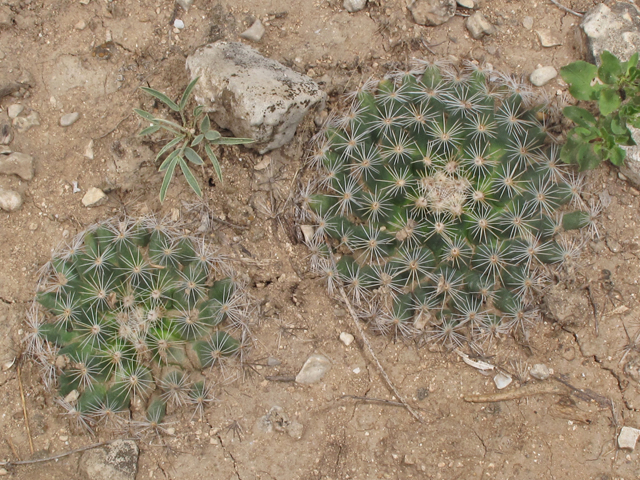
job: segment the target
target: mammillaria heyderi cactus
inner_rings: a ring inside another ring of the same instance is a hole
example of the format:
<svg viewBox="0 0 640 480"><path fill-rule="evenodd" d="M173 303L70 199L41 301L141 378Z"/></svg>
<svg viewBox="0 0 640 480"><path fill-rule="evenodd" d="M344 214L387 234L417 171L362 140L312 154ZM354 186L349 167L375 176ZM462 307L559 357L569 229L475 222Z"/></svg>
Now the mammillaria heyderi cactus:
<svg viewBox="0 0 640 480"><path fill-rule="evenodd" d="M316 138L311 164L321 172L321 177L301 193L302 213L316 228L308 240L313 268L327 276L331 291L339 278L353 303L379 332L410 336L420 334L453 348L468 340L476 345L517 328L525 331L538 315L534 300L545 285L547 272L576 258L580 250L563 231L595 226L580 196L581 179L565 169L558 159L558 148L547 132L550 111L544 106L532 108L532 92L509 77L500 76L470 64L461 69L448 65L441 67L424 62L419 70L378 82L369 82L351 97L351 104L342 116L331 117L326 128Z"/></svg>
<svg viewBox="0 0 640 480"><path fill-rule="evenodd" d="M108 220L78 234L71 244L57 251L43 269L36 299L29 316L28 350L41 366L46 384L58 386L59 402L76 421L88 428L99 422L120 425L127 416L131 398L138 397L147 404L146 420L136 422L142 428L158 429L168 405L178 406L191 404L200 415L206 403L212 400L210 389L198 371L223 365L228 358L239 352L242 344L228 332L239 331L246 334L247 297L223 259L201 239L182 235L173 227L154 218L135 220L127 218L122 220Z"/></svg>

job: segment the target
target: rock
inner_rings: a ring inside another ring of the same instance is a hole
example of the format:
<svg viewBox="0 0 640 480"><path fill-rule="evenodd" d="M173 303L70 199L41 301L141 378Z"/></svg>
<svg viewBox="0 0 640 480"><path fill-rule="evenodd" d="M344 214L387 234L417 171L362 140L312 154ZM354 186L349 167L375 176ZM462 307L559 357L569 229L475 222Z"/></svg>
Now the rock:
<svg viewBox="0 0 640 480"><path fill-rule="evenodd" d="M557 76L558 72L556 70L553 66L547 66L538 68L531 73L530 78L531 83L536 86L540 87L544 85Z"/></svg>
<svg viewBox="0 0 640 480"><path fill-rule="evenodd" d="M431 26L441 25L449 20L455 15L456 7L456 0L408 0L407 8L411 11L414 22L420 25Z"/></svg>
<svg viewBox="0 0 640 480"><path fill-rule="evenodd" d="M116 440L107 446L102 448L91 449L83 453L79 465L79 469L85 473L86 477L90 480L135 480L139 451L135 442L131 440Z"/></svg>
<svg viewBox="0 0 640 480"><path fill-rule="evenodd" d="M634 450L638 439L640 436L640 429L624 426L622 428L618 437L618 444L619 448L623 449L627 449Z"/></svg>
<svg viewBox="0 0 640 480"><path fill-rule="evenodd" d="M287 426L286 431L289 436L299 441L302 437L304 429L304 426L300 423L296 421L291 421L291 423Z"/></svg>
<svg viewBox="0 0 640 480"><path fill-rule="evenodd" d="M563 43L548 30L544 29L539 29L541 30L536 30L541 46L547 48L563 45L561 44Z"/></svg>
<svg viewBox="0 0 640 480"><path fill-rule="evenodd" d="M85 207L92 207L101 205L105 203L108 198L106 194L100 189L95 187L91 187L87 192L82 199L82 202Z"/></svg>
<svg viewBox="0 0 640 480"><path fill-rule="evenodd" d="M72 112L74 113L69 113L64 115L61 117L59 122L60 126L65 127L71 126L73 124L78 120L80 116L80 112Z"/></svg>
<svg viewBox="0 0 640 480"><path fill-rule="evenodd" d="M31 155L15 152L7 156L0 156L0 174L9 175L15 174L24 180L31 180L34 175L34 165L33 158Z"/></svg>
<svg viewBox="0 0 640 480"><path fill-rule="evenodd" d="M240 37L254 42L260 42L265 32L265 28L262 23L258 18L251 26L240 35Z"/></svg>
<svg viewBox="0 0 640 480"><path fill-rule="evenodd" d="M14 15L11 9L7 6L4 5L0 7L0 27L10 27L13 25Z"/></svg>
<svg viewBox="0 0 640 480"><path fill-rule="evenodd" d="M185 25L183 20L179 19L175 19L174 22L174 27L180 30L185 28Z"/></svg>
<svg viewBox="0 0 640 480"><path fill-rule="evenodd" d="M237 137L248 137L254 139L256 143L247 145L262 154L288 143L293 137L298 125L311 109L324 109L326 95L315 82L275 61L262 56L255 50L243 44L220 41L201 48L187 58L186 63L192 78L201 77L194 90L196 101L212 114L213 120L222 128L230 130Z"/></svg>
<svg viewBox="0 0 640 480"><path fill-rule="evenodd" d="M13 134L12 130L11 125L6 117L3 117L0 121L0 145L6 145L10 144L13 139Z"/></svg>
<svg viewBox="0 0 640 480"><path fill-rule="evenodd" d="M634 53L640 49L640 11L633 3L619 2L610 6L600 3L585 14L581 23L581 27L586 37L590 56L589 60L593 62L599 62L599 56L605 50L609 51L623 60L627 60Z"/></svg>
<svg viewBox="0 0 640 480"><path fill-rule="evenodd" d="M186 12L192 4L193 4L194 0L176 0L176 3L182 7Z"/></svg>
<svg viewBox="0 0 640 480"><path fill-rule="evenodd" d="M4 476L8 475L8 471L5 469L4 468L0 468L0 476Z"/></svg>
<svg viewBox="0 0 640 480"><path fill-rule="evenodd" d="M5 211L10 212L17 210L22 206L23 201L21 196L18 192L11 190L7 190L0 188L0 209Z"/></svg>
<svg viewBox="0 0 640 480"><path fill-rule="evenodd" d="M300 229L303 235L304 239L307 244L311 244L315 235L315 227L312 225L300 225Z"/></svg>
<svg viewBox="0 0 640 480"><path fill-rule="evenodd" d="M365 8L367 1L368 0L344 0L343 3L343 8L347 10L349 13L353 13L361 10Z"/></svg>
<svg viewBox="0 0 640 480"><path fill-rule="evenodd" d="M475 4L474 0L457 0L456 3L460 6L464 8L470 9L474 9L475 8Z"/></svg>
<svg viewBox="0 0 640 480"><path fill-rule="evenodd" d="M85 146L84 156L89 159L94 159L94 153L93 149L94 145L94 141L90 140L86 147Z"/></svg>
<svg viewBox="0 0 640 480"><path fill-rule="evenodd" d="M525 16L522 22L523 27L528 30L531 30L533 27L533 18L530 16Z"/></svg>
<svg viewBox="0 0 640 480"><path fill-rule="evenodd" d="M499 389L503 389L505 388L512 383L512 378L510 375L500 372L494 376L494 382L497 388Z"/></svg>
<svg viewBox="0 0 640 480"><path fill-rule="evenodd" d="M619 167L620 171L626 178L629 183L636 188L640 190L640 130L630 125L627 125L632 134L633 139L637 145L633 146L621 146L626 152L626 156L624 164Z"/></svg>
<svg viewBox="0 0 640 480"><path fill-rule="evenodd" d="M13 121L13 125L18 132L19 133L23 133L29 130L31 127L40 125L40 118L37 112L34 111L25 117L16 117Z"/></svg>
<svg viewBox="0 0 640 480"><path fill-rule="evenodd" d="M74 27L77 30L83 31L86 27L86 22L83 20L81 20L75 24Z"/></svg>
<svg viewBox="0 0 640 480"><path fill-rule="evenodd" d="M477 12L466 18L465 25L471 36L475 39L479 39L486 35L491 35L496 33L496 27L490 23L482 13Z"/></svg>
<svg viewBox="0 0 640 480"><path fill-rule="evenodd" d="M268 357L267 361L267 365L271 367L277 366L281 365L282 362L276 358L272 357Z"/></svg>
<svg viewBox="0 0 640 480"><path fill-rule="evenodd" d="M349 346L354 340L355 339L353 335L349 333L345 332L341 332L339 337L342 342L347 346Z"/></svg>
<svg viewBox="0 0 640 480"><path fill-rule="evenodd" d="M321 354L314 354L309 357L296 377L295 381L300 384L313 384L319 382L331 368L331 362L327 357Z"/></svg>
<svg viewBox="0 0 640 480"><path fill-rule="evenodd" d="M10 119L13 119L17 117L21 114L24 109L24 106L20 104L13 104L8 107L7 112Z"/></svg>
<svg viewBox="0 0 640 480"><path fill-rule="evenodd" d="M535 364L530 370L530 375L534 378L541 380L545 380L550 377L551 373L548 367L544 364Z"/></svg>

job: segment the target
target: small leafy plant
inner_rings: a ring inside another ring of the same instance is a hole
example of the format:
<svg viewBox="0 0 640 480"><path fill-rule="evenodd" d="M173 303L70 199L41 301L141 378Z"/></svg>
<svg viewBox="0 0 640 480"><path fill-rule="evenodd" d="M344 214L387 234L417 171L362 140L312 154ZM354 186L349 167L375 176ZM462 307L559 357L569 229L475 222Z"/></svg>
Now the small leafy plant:
<svg viewBox="0 0 640 480"><path fill-rule="evenodd" d="M600 114L596 116L583 107L569 106L563 110L564 115L577 125L568 133L567 140L561 151L560 158L566 163L576 164L581 171L595 168L603 161L608 160L616 166L623 165L626 154L622 146L636 145L628 124L640 129L640 70L638 66L639 54L635 53L628 61L622 62L612 53L605 51L600 56L601 63L600 67L584 61L578 61L563 67L560 71L562 78L570 85L569 93L578 100L596 102Z"/></svg>
<svg viewBox="0 0 640 480"><path fill-rule="evenodd" d="M160 200L164 201L170 183L173 177L176 167L179 165L189 185L198 196L202 196L202 191L188 163L199 166L204 164L202 150L210 160L219 179L222 180L222 172L217 158L213 150L212 145L235 145L253 143L252 139L246 138L224 137L217 131L211 128L210 120L202 105L196 106L190 118L186 114L186 107L190 96L200 77L198 77L191 81L183 93L179 102L175 102L165 94L148 87L142 87L143 91L161 101L180 116L180 123L167 119L156 117L150 113L140 109L134 109L134 112L152 124L140 132L141 136L154 134L162 129L170 133L174 137L165 144L156 157L156 161L167 155L159 168L159 172L165 172L160 192Z"/></svg>

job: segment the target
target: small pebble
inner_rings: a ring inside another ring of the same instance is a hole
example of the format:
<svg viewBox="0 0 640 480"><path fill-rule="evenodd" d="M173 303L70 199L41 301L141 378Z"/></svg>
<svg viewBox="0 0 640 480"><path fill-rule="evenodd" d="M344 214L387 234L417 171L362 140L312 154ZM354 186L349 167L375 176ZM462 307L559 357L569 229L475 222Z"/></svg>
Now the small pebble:
<svg viewBox="0 0 640 480"><path fill-rule="evenodd" d="M246 30L240 35L240 37L254 42L260 42L266 30L261 21L258 19Z"/></svg>
<svg viewBox="0 0 640 480"><path fill-rule="evenodd" d="M84 155L86 158L90 159L94 159L94 153L93 149L94 143L92 139L87 145L85 148Z"/></svg>
<svg viewBox="0 0 640 480"><path fill-rule="evenodd" d="M286 431L289 436L297 440L301 439L303 434L304 428L302 424L294 420L286 427Z"/></svg>
<svg viewBox="0 0 640 480"><path fill-rule="evenodd" d="M474 0L457 0L456 3L460 6L464 8L470 9L474 9L475 8L475 4Z"/></svg>
<svg viewBox="0 0 640 480"><path fill-rule="evenodd" d="M276 358L272 357L269 357L267 360L267 365L271 367L277 366L281 365L281 361Z"/></svg>
<svg viewBox="0 0 640 480"><path fill-rule="evenodd" d="M65 435L61 435L60 437L59 435L59 440L63 442L64 442L68 441L69 437Z"/></svg>
<svg viewBox="0 0 640 480"><path fill-rule="evenodd" d="M270 166L271 162L271 158L269 156L265 156L263 159L254 166L254 170L259 171L263 170Z"/></svg>
<svg viewBox="0 0 640 480"><path fill-rule="evenodd" d="M349 12L349 13L353 13L361 10L365 8L367 1L368 0L343 0L343 8Z"/></svg>
<svg viewBox="0 0 640 480"><path fill-rule="evenodd" d="M311 243L315 234L315 230L314 226L310 225L300 225L300 229L303 235L304 239L307 244Z"/></svg>
<svg viewBox="0 0 640 480"><path fill-rule="evenodd" d="M10 212L17 210L22 206L23 201L21 196L18 192L11 190L7 190L0 188L0 209L5 211Z"/></svg>
<svg viewBox="0 0 640 480"><path fill-rule="evenodd" d="M309 357L296 377L295 382L301 384L312 384L320 382L325 375L331 368L331 362L327 357L321 354L314 354Z"/></svg>
<svg viewBox="0 0 640 480"><path fill-rule="evenodd" d="M86 24L84 20L80 20L74 27L76 30L80 30L80 31L85 29L86 28Z"/></svg>
<svg viewBox="0 0 640 480"><path fill-rule="evenodd" d="M4 476L8 475L8 471L5 469L4 468L0 468L0 476Z"/></svg>
<svg viewBox="0 0 640 480"><path fill-rule="evenodd" d="M525 16L522 22L523 27L527 29L527 30L531 30L533 27L533 18L530 16Z"/></svg>
<svg viewBox="0 0 640 480"><path fill-rule="evenodd" d="M627 180L627 178L623 173L619 172L618 171L617 175L620 180L625 181Z"/></svg>
<svg viewBox="0 0 640 480"><path fill-rule="evenodd" d="M354 337L352 334L345 332L341 332L339 337L342 342L347 346L348 346L354 341Z"/></svg>
<svg viewBox="0 0 640 480"><path fill-rule="evenodd" d="M490 23L482 13L476 12L467 18L465 22L466 27L472 37L477 40L487 35L491 35L495 34L497 30L496 30L495 26Z"/></svg>
<svg viewBox="0 0 640 480"><path fill-rule="evenodd" d="M17 175L24 180L31 180L33 177L35 172L34 167L34 160L32 156L24 153L14 152L7 156L4 155L0 157L0 174L11 175Z"/></svg>
<svg viewBox="0 0 640 480"><path fill-rule="evenodd" d="M24 109L24 106L20 104L13 104L8 107L7 112L10 119L13 119L17 117L21 114Z"/></svg>
<svg viewBox="0 0 640 480"><path fill-rule="evenodd" d="M546 380L550 375L550 371L548 367L544 364L535 364L530 370L530 375L534 378L541 380Z"/></svg>
<svg viewBox="0 0 640 480"><path fill-rule="evenodd" d="M185 27L185 26L184 22L180 19L175 19L174 22L173 26L178 29L184 29Z"/></svg>
<svg viewBox="0 0 640 480"><path fill-rule="evenodd" d="M60 119L60 126L65 127L71 126L73 124L78 120L80 116L80 112L75 112L63 115Z"/></svg>
<svg viewBox="0 0 640 480"><path fill-rule="evenodd" d="M635 428L623 426L618 437L618 444L619 448L634 450L638 439L640 436L640 430Z"/></svg>
<svg viewBox="0 0 640 480"><path fill-rule="evenodd" d="M555 37L550 31L546 30L537 30L536 32L539 38L540 43L543 47L548 48L562 45L562 42Z"/></svg>
<svg viewBox="0 0 640 480"><path fill-rule="evenodd" d="M512 383L512 377L504 373L501 372L494 376L494 382L497 388L499 389L503 389L505 388Z"/></svg>
<svg viewBox="0 0 640 480"><path fill-rule="evenodd" d="M361 371L360 367L357 367L352 370L354 374L359 374Z"/></svg>
<svg viewBox="0 0 640 480"><path fill-rule="evenodd" d="M531 73L530 78L531 83L536 86L540 87L546 84L559 74L553 66L546 66L538 68Z"/></svg>
<svg viewBox="0 0 640 480"><path fill-rule="evenodd" d="M68 403L73 405L78 399L80 395L78 391L74 389L69 394L65 396L64 401Z"/></svg>
<svg viewBox="0 0 640 480"><path fill-rule="evenodd" d="M175 433L175 428L171 427L169 428L167 428L166 433L169 435L174 435Z"/></svg>
<svg viewBox="0 0 640 480"><path fill-rule="evenodd" d="M91 187L87 192L82 199L82 203L85 207L89 207L98 206L106 202L108 197L101 189L95 187Z"/></svg>

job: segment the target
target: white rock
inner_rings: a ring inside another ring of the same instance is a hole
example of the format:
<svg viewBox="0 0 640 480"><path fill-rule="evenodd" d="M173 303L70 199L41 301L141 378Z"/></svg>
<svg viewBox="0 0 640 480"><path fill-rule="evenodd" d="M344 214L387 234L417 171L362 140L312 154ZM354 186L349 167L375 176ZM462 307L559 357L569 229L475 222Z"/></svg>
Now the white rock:
<svg viewBox="0 0 640 480"><path fill-rule="evenodd" d="M81 478L87 478L90 480L135 480L137 469L139 451L135 441L129 440L117 440L106 446L90 450L84 452L79 463L79 467Z"/></svg>
<svg viewBox="0 0 640 480"><path fill-rule="evenodd" d="M414 22L420 25L431 26L441 25L449 20L455 15L456 7L456 0L407 0L407 7L412 15Z"/></svg>
<svg viewBox="0 0 640 480"><path fill-rule="evenodd" d="M83 20L81 20L75 24L74 27L77 30L83 31L86 27L86 22Z"/></svg>
<svg viewBox="0 0 640 480"><path fill-rule="evenodd" d="M321 381L324 376L331 368L331 362L327 357L321 354L314 354L309 357L296 377L295 381L300 384L313 384Z"/></svg>
<svg viewBox="0 0 640 480"><path fill-rule="evenodd" d="M94 152L93 150L94 142L95 141L91 140L90 141L85 148L84 155L86 158L90 159L94 159Z"/></svg>
<svg viewBox="0 0 640 480"><path fill-rule="evenodd" d="M247 145L262 154L288 143L294 136L297 126L311 110L324 108L326 95L313 80L292 70L273 60L263 57L255 50L241 43L218 42L200 48L188 58L186 63L192 78L201 77L194 90L196 101L212 114L213 120L222 128L230 130L237 137L246 137L254 139L256 143Z"/></svg>
<svg viewBox="0 0 640 480"><path fill-rule="evenodd" d="M621 2L615 2L610 7L601 2L586 13L581 21L581 27L587 38L587 42L592 61L599 62L599 56L605 50L609 51L623 60L627 60L633 53L640 50L640 11L633 3Z"/></svg>
<svg viewBox="0 0 640 480"><path fill-rule="evenodd" d="M89 207L98 206L106 202L108 197L101 189L95 187L91 187L87 192L82 199L82 202L85 207Z"/></svg>
<svg viewBox="0 0 640 480"><path fill-rule="evenodd" d="M497 388L499 389L503 389L505 388L512 383L512 378L510 375L500 372L494 376L494 382Z"/></svg>
<svg viewBox="0 0 640 480"><path fill-rule="evenodd" d="M464 8L470 9L474 9L475 8L475 4L474 0L457 0L456 3L460 6Z"/></svg>
<svg viewBox="0 0 640 480"><path fill-rule="evenodd" d="M475 39L479 39L486 35L490 35L495 34L497 30L494 25L490 23L482 13L477 12L466 18L465 25L471 36Z"/></svg>
<svg viewBox="0 0 640 480"><path fill-rule="evenodd" d="M65 127L71 126L73 124L78 120L80 116L80 112L72 112L74 113L69 113L64 115L61 117L59 122L60 126Z"/></svg>
<svg viewBox="0 0 640 480"><path fill-rule="evenodd" d="M523 27L527 29L527 30L531 30L533 27L533 18L530 16L525 16L522 22Z"/></svg>
<svg viewBox="0 0 640 480"><path fill-rule="evenodd" d="M32 156L24 153L14 152L7 156L4 155L0 156L0 174L10 175L14 174L27 181L32 179L34 175L34 164Z"/></svg>
<svg viewBox="0 0 640 480"><path fill-rule="evenodd" d="M64 401L69 404L71 405L75 405L75 404L79 398L80 394L77 389L75 389L65 396Z"/></svg>
<svg viewBox="0 0 640 480"><path fill-rule="evenodd" d="M260 42L266 30L261 21L258 18L251 26L240 35L240 37L254 42Z"/></svg>
<svg viewBox="0 0 640 480"><path fill-rule="evenodd" d="M355 339L353 335L349 333L345 332L341 332L339 337L342 342L347 346L349 346L354 340Z"/></svg>
<svg viewBox="0 0 640 480"><path fill-rule="evenodd" d="M627 125L631 132L633 140L636 142L636 146L622 146L626 153L625 163L620 167L620 171L635 188L640 189L640 130L630 125Z"/></svg>
<svg viewBox="0 0 640 480"><path fill-rule="evenodd" d="M22 111L24 110L24 106L20 104L13 104L8 107L7 112L10 119L13 119L19 116Z"/></svg>
<svg viewBox="0 0 640 480"><path fill-rule="evenodd" d="M173 26L178 29L184 29L185 25L183 20L175 18Z"/></svg>
<svg viewBox="0 0 640 480"><path fill-rule="evenodd" d="M638 439L640 436L640 429L624 426L622 428L618 437L618 444L619 448L623 449L627 449L634 450Z"/></svg>
<svg viewBox="0 0 640 480"><path fill-rule="evenodd" d="M315 227L312 225L301 225L300 228L306 243L309 244L311 243L315 234Z"/></svg>
<svg viewBox="0 0 640 480"><path fill-rule="evenodd" d="M368 0L344 0L343 3L343 8L347 10L349 13L353 13L361 10L365 8L367 1Z"/></svg>
<svg viewBox="0 0 640 480"><path fill-rule="evenodd" d="M562 42L554 35L548 30L544 29L535 30L538 36L541 46L548 48L562 45Z"/></svg>
<svg viewBox="0 0 640 480"><path fill-rule="evenodd" d="M538 68L532 72L530 76L530 80L532 84L539 87L544 85L557 76L559 74L553 66L546 66Z"/></svg>
<svg viewBox="0 0 640 480"><path fill-rule="evenodd" d="M0 209L9 212L15 211L21 207L23 202L21 196L18 192L11 190L7 190L0 188Z"/></svg>
<svg viewBox="0 0 640 480"><path fill-rule="evenodd" d="M545 380L550 377L551 373L549 368L544 364L535 364L530 370L530 375L534 378L541 380Z"/></svg>
<svg viewBox="0 0 640 480"><path fill-rule="evenodd" d="M4 476L8 475L8 471L5 469L4 468L0 468L0 476Z"/></svg>

